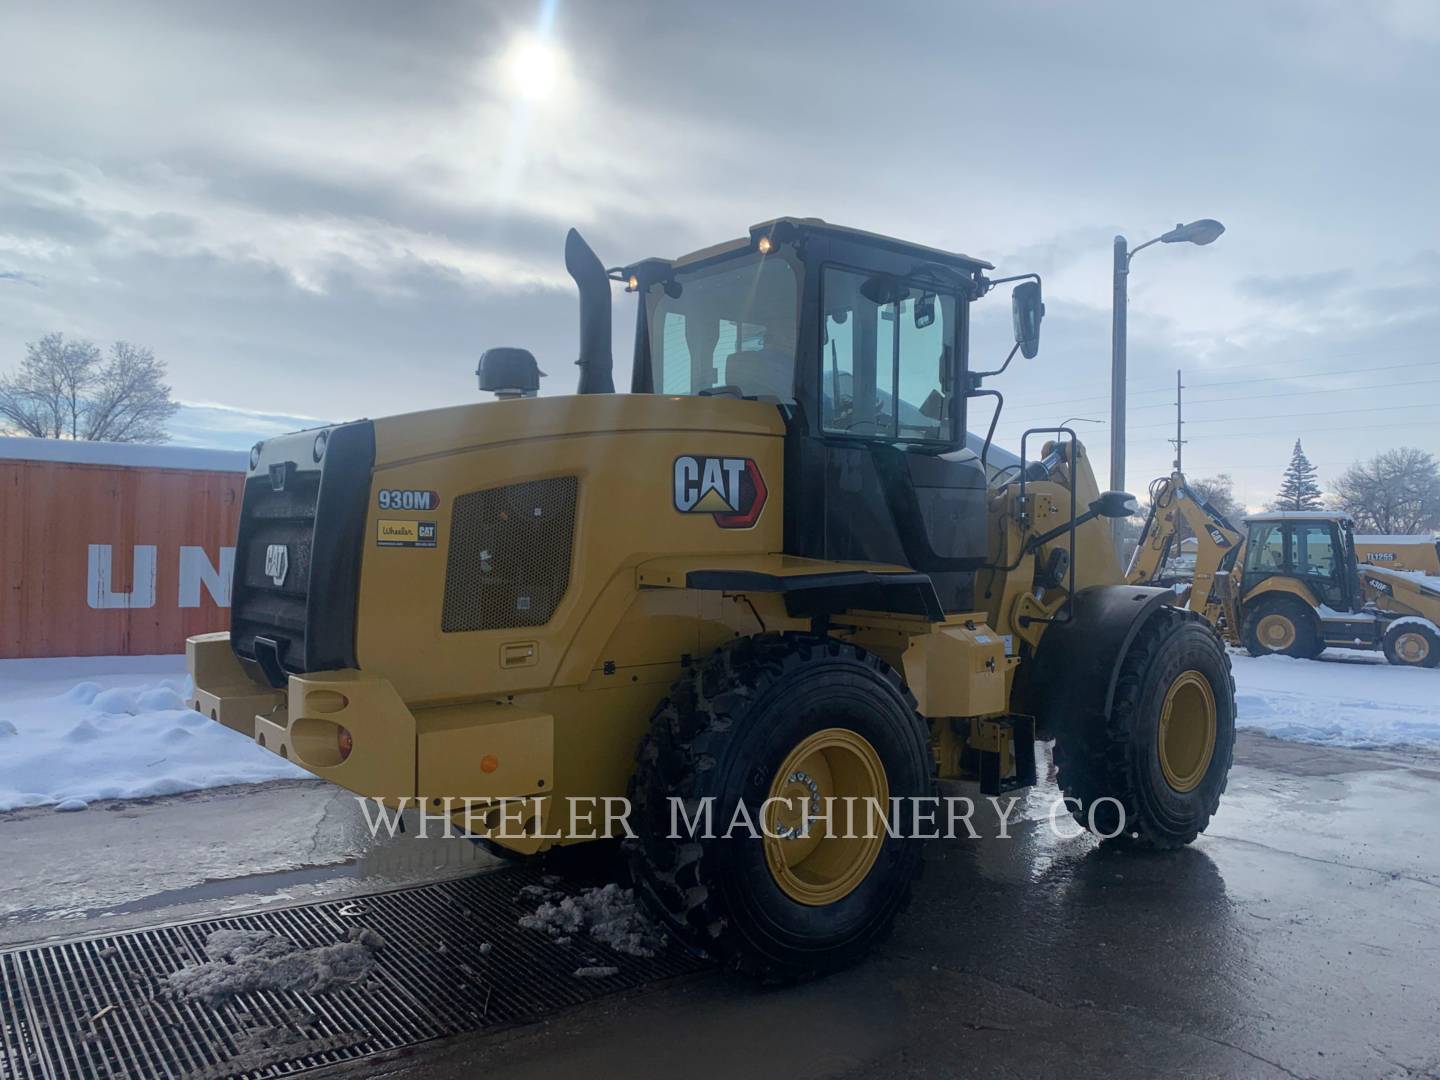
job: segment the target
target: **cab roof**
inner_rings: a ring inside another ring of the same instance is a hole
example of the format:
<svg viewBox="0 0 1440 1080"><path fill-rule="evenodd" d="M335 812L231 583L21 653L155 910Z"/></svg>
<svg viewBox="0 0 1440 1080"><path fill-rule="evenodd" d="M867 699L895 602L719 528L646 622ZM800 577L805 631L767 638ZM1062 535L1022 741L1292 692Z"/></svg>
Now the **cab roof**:
<svg viewBox="0 0 1440 1080"><path fill-rule="evenodd" d="M994 268L992 263L971 256L906 241L881 234L832 224L821 219L784 216L751 225L748 236L725 241L672 259L646 259L625 268L626 272L644 263L659 262L678 269L750 247L762 236L769 234L779 226L786 226L802 232L821 233L872 246L886 249L955 268L969 274Z"/></svg>
<svg viewBox="0 0 1440 1080"><path fill-rule="evenodd" d="M784 223L801 230L838 236L859 243L882 247L944 264L953 265L970 271L994 268L992 263L967 255L902 240L878 233L832 224L818 218L800 218L785 216L754 225L749 230L752 238L768 233L777 225Z"/></svg>
<svg viewBox="0 0 1440 1080"><path fill-rule="evenodd" d="M1245 515L1244 519L1247 523L1258 522L1308 521L1331 521L1352 522L1351 516L1341 511L1313 510L1311 511L1271 511Z"/></svg>

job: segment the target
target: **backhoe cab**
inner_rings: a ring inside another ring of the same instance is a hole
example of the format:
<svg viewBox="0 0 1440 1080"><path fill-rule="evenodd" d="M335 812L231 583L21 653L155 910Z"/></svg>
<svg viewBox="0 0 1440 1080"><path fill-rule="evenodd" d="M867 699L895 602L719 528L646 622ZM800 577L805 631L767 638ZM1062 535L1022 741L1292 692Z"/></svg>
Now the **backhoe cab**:
<svg viewBox="0 0 1440 1080"><path fill-rule="evenodd" d="M1016 354L1035 355L1044 305L1036 277L991 279L982 260L808 219L778 218L704 252L607 269L573 231L564 256L580 292L579 394L537 397L539 365L524 349L490 350L478 378L501 399L281 436L255 446L246 483L232 588L231 632L189 641L195 708L351 791L446 814L472 834L521 854L632 831L628 859L641 896L679 938L745 971L778 978L842 966L864 953L905 903L941 778L972 782L993 795L1034 783L1036 734L1055 738L1059 778L1077 820L1109 838L1162 849L1189 843L1214 813L1232 759L1234 699L1225 651L1205 621L1170 606L1172 592L1124 584L1104 519L1130 513L1128 495L1099 492L1085 450L1063 426L1026 433L1017 458L967 434L967 405L991 374L969 367L969 306L1011 279ZM612 282L637 296L632 392L614 393L610 336ZM600 799L628 800L628 816L590 814ZM725 829L742 812L760 831Z"/></svg>

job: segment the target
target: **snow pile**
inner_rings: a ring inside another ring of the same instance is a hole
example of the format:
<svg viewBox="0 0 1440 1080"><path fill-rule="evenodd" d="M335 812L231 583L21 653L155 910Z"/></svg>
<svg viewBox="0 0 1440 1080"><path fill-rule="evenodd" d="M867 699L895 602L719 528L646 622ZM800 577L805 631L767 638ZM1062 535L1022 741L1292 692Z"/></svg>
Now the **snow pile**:
<svg viewBox="0 0 1440 1080"><path fill-rule="evenodd" d="M517 921L521 927L544 933L558 944L568 944L575 936L583 934L619 953L640 957L652 957L665 946L665 933L642 914L632 891L611 883L604 886L588 888L573 897L557 889L540 886L528 886L521 890L520 899L538 899L542 901L532 915L523 916Z"/></svg>
<svg viewBox="0 0 1440 1080"><path fill-rule="evenodd" d="M182 656L0 661L0 811L55 803L60 810L84 810L89 800L157 796L225 785L307 776L302 769L185 706L189 689Z"/></svg>
<svg viewBox="0 0 1440 1080"><path fill-rule="evenodd" d="M1318 660L1305 660L1275 655L1254 658L1234 651L1231 656L1237 690L1237 726L1291 741L1352 748L1406 747L1440 751L1440 670L1387 665L1381 653L1330 649Z"/></svg>
<svg viewBox="0 0 1440 1080"><path fill-rule="evenodd" d="M210 933L203 948L210 961L174 972L167 980L169 989L179 997L216 1004L234 995L258 990L322 993L364 981L375 968L374 952L383 946L383 939L372 930L353 931L350 940L303 951L290 939L267 931L224 929Z"/></svg>

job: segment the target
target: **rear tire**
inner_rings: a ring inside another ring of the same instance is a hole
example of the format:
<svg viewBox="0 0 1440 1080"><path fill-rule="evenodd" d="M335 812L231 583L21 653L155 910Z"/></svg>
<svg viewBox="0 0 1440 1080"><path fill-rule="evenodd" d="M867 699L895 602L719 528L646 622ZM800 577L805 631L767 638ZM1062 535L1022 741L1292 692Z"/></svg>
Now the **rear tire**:
<svg viewBox="0 0 1440 1080"><path fill-rule="evenodd" d="M1433 668L1440 664L1440 636L1432 626L1418 622L1403 622L1389 626L1382 637L1382 648L1387 659L1392 665Z"/></svg>
<svg viewBox="0 0 1440 1080"><path fill-rule="evenodd" d="M1247 604L1242 623L1241 637L1251 656L1260 656L1276 654L1305 659L1314 659L1323 651L1324 645L1313 612L1303 601L1288 595L1275 595Z"/></svg>
<svg viewBox="0 0 1440 1080"><path fill-rule="evenodd" d="M1138 632L1121 663L1110 715L1082 717L1059 733L1054 751L1060 788L1071 801L1074 819L1112 843L1160 849L1178 848L1191 842L1206 828L1226 787L1234 749L1235 694L1229 659L1218 636L1199 615L1166 606L1153 613Z"/></svg>
<svg viewBox="0 0 1440 1080"><path fill-rule="evenodd" d="M769 981L787 981L852 965L888 932L921 867L922 843L878 829L878 837L853 841L817 826L813 848L807 838L761 838L742 827L725 837L741 800L759 827L763 801L788 787L862 798L881 787L885 797L931 797L936 793L928 730L900 676L878 657L852 644L810 635L768 634L728 644L680 678L658 708L639 750L630 789L637 840L629 842L632 874L647 906L683 941L735 970ZM714 835L691 836L682 822L672 838L672 799L694 818L710 799ZM836 813L837 833L845 833L843 812ZM791 867L787 860L813 852Z"/></svg>

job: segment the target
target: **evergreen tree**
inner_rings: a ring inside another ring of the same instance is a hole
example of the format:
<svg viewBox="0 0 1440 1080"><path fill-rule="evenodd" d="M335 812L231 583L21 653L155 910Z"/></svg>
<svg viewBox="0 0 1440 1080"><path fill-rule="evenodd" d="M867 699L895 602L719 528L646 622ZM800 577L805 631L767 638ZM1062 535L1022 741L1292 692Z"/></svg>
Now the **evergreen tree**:
<svg viewBox="0 0 1440 1080"><path fill-rule="evenodd" d="M1298 438L1293 449L1291 461L1285 472L1277 499L1270 504L1269 509L1280 511L1322 510L1321 490L1315 479L1317 471L1302 449L1301 442Z"/></svg>

